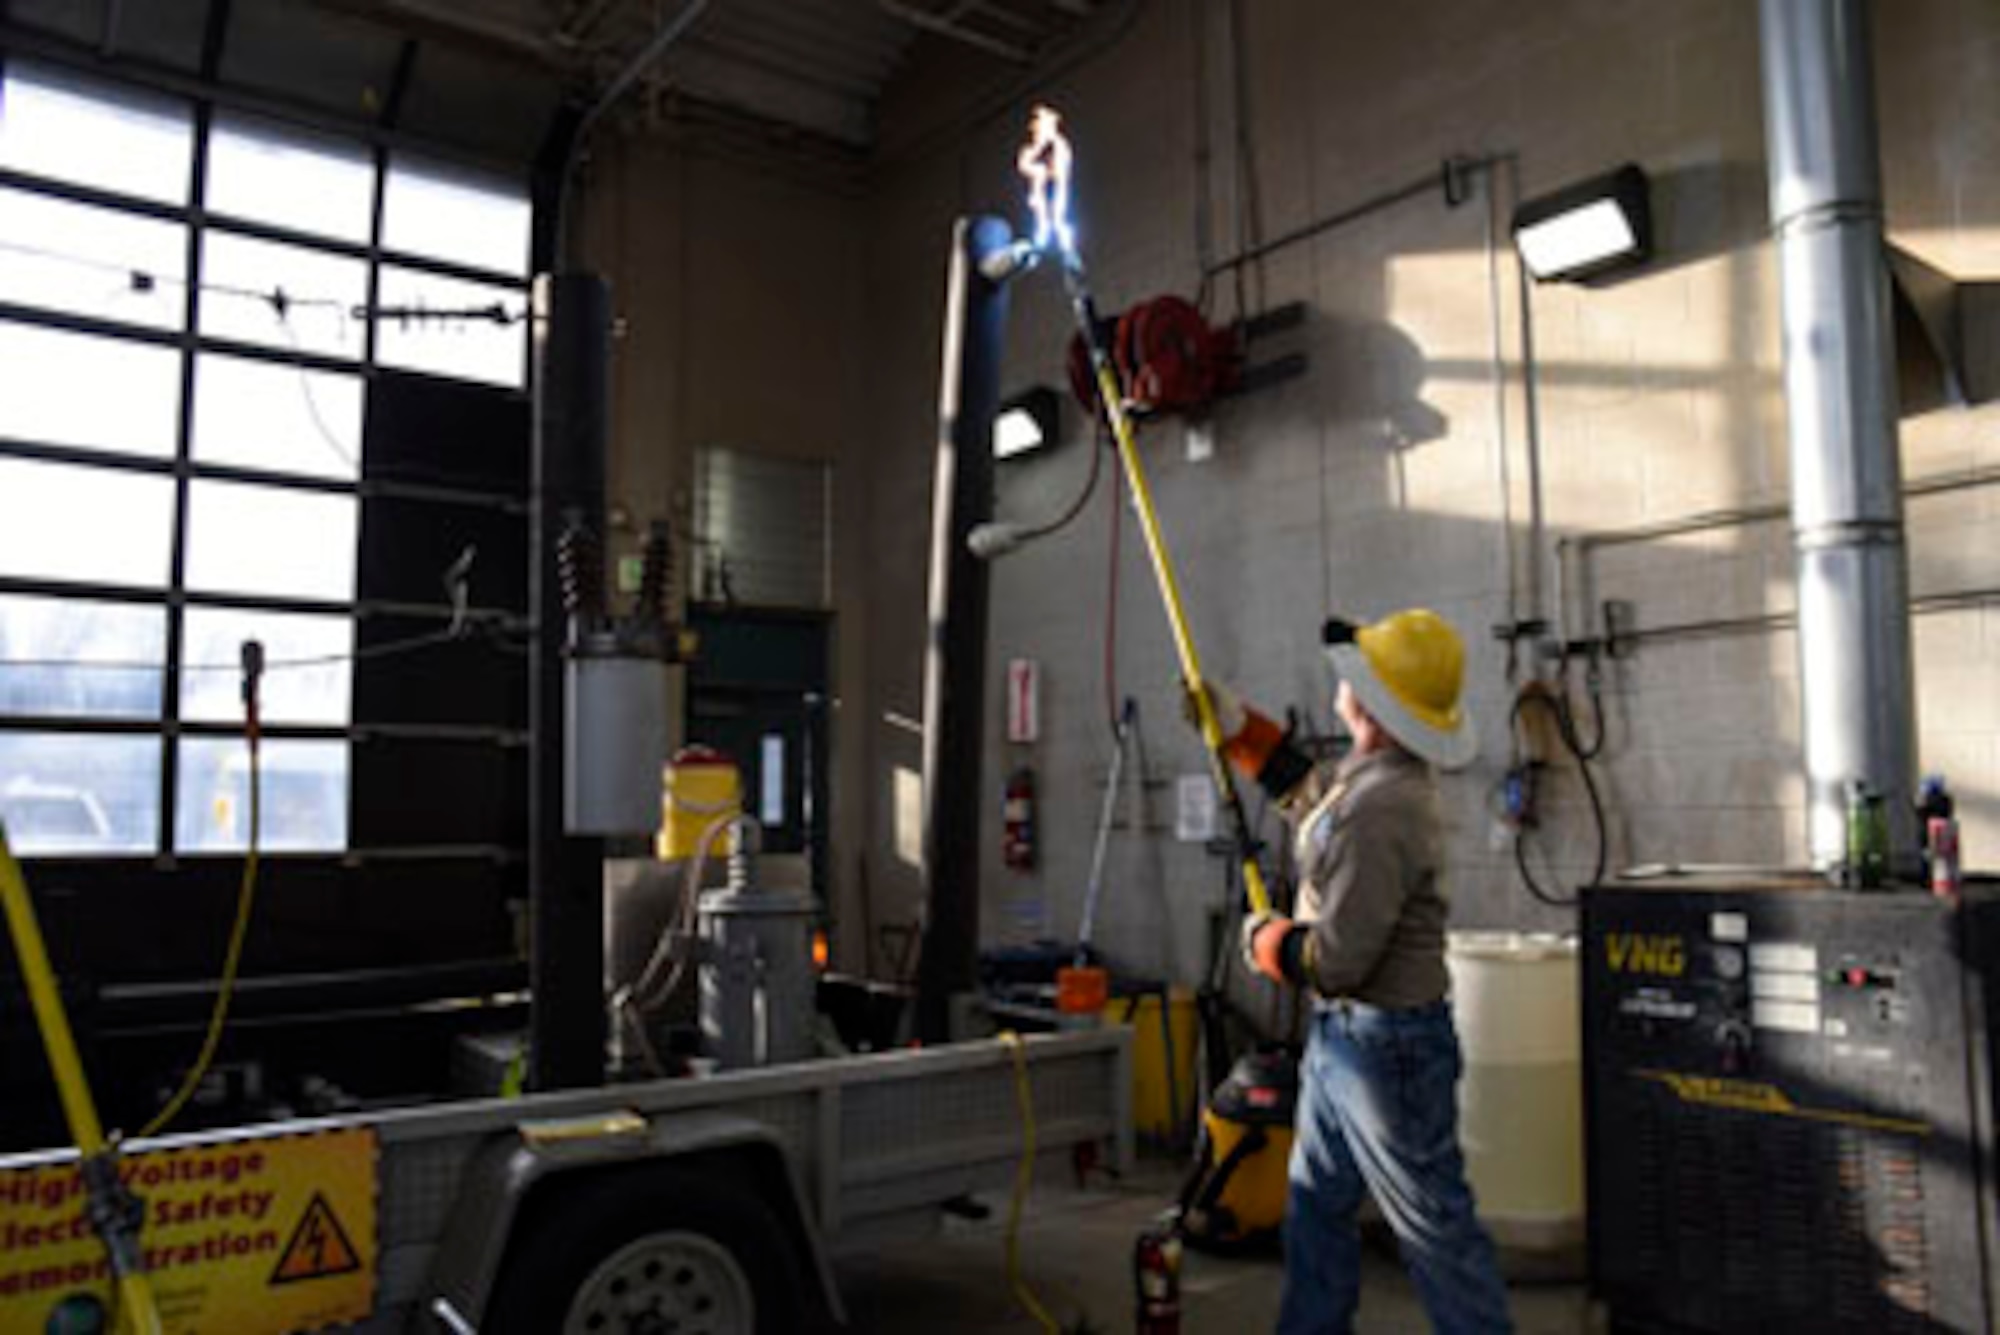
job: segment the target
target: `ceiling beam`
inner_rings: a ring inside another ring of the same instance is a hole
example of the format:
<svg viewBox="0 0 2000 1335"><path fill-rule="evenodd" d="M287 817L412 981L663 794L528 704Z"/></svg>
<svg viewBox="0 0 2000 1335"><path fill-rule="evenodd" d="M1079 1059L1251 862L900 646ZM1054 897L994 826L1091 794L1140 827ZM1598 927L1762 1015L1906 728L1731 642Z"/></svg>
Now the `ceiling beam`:
<svg viewBox="0 0 2000 1335"><path fill-rule="evenodd" d="M621 0L582 0L570 6L568 13L557 26L553 39L560 44L574 46L585 43L613 10L620 4Z"/></svg>
<svg viewBox="0 0 2000 1335"><path fill-rule="evenodd" d="M558 74L572 74L575 62L550 40L539 33L489 19L476 17L470 12L420 0L312 0L319 8L352 16L387 28L403 36Z"/></svg>
<svg viewBox="0 0 2000 1335"><path fill-rule="evenodd" d="M917 28L940 35L1014 63L1025 64L1031 61L1031 53L1025 48L968 27L947 17L899 0L877 0L878 7L885 12Z"/></svg>
<svg viewBox="0 0 2000 1335"><path fill-rule="evenodd" d="M850 146L864 149L872 138L872 120L865 100L823 90L732 58L714 50L689 48L683 52L675 70L675 86L698 98L727 106L768 120L789 124Z"/></svg>

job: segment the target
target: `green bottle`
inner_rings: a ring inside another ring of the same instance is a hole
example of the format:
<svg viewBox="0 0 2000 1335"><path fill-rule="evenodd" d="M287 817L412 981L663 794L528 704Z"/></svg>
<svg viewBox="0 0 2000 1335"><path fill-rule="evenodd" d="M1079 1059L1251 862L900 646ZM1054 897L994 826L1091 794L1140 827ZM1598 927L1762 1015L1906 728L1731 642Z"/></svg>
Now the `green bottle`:
<svg viewBox="0 0 2000 1335"><path fill-rule="evenodd" d="M1872 792L1859 779L1848 784L1846 821L1847 851L1846 881L1849 885L1864 889L1879 889L1886 883L1888 868L1888 827L1886 801L1881 794Z"/></svg>

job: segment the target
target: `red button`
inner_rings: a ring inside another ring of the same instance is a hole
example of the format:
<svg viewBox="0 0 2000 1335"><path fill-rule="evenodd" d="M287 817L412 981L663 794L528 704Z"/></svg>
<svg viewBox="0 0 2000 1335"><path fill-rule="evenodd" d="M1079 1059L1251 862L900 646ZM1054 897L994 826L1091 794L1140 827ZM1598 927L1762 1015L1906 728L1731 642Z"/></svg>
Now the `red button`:
<svg viewBox="0 0 2000 1335"><path fill-rule="evenodd" d="M1865 968L1849 968L1846 973L1846 980L1850 986L1857 988L1866 986L1869 981L1869 974Z"/></svg>

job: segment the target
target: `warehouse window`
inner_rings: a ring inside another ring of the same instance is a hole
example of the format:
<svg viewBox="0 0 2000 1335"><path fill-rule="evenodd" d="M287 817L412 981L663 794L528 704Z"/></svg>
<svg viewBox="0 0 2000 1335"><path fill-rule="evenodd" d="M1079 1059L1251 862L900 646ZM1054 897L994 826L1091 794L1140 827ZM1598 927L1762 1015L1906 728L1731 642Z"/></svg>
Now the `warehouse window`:
<svg viewBox="0 0 2000 1335"><path fill-rule="evenodd" d="M356 374L300 368L216 354L200 354L195 367L192 453L197 462L349 481L358 480L364 400L364 381Z"/></svg>
<svg viewBox="0 0 2000 1335"><path fill-rule="evenodd" d="M0 96L4 96L4 115L0 115L0 167L67 183L93 187L148 201L178 205L189 198L193 155L193 112L189 105L44 68L10 65Z"/></svg>
<svg viewBox="0 0 2000 1335"><path fill-rule="evenodd" d="M0 189L0 301L159 328L179 327L184 310L185 240L182 228L175 223L13 189Z"/></svg>
<svg viewBox="0 0 2000 1335"><path fill-rule="evenodd" d="M197 480L190 484L186 552L186 586L195 591L341 603L353 598L357 504L352 496L221 481Z"/></svg>
<svg viewBox="0 0 2000 1335"><path fill-rule="evenodd" d="M156 719L161 715L166 633L165 609L160 607L21 595L0 595L0 662L19 662L25 666L0 666L0 713L48 718L73 717ZM39 664L86 662L99 670L72 672Z"/></svg>
<svg viewBox="0 0 2000 1335"><path fill-rule="evenodd" d="M362 146L270 123L222 113L218 116L210 138L205 204L211 215L281 227L297 232L359 244L369 240L375 185L373 156Z"/></svg>
<svg viewBox="0 0 2000 1335"><path fill-rule="evenodd" d="M388 249L505 274L522 273L527 265L532 215L525 193L509 183L409 155L397 155L391 160L385 184L383 246Z"/></svg>
<svg viewBox="0 0 2000 1335"><path fill-rule="evenodd" d="M283 244L211 230L203 240L202 334L269 347L352 360L362 356L364 330L354 313L366 305L367 263L297 245Z"/></svg>
<svg viewBox="0 0 2000 1335"><path fill-rule="evenodd" d="M169 577L174 486L168 477L0 457L0 572L29 579L95 583L132 587L164 588Z"/></svg>
<svg viewBox="0 0 2000 1335"><path fill-rule="evenodd" d="M78 853L152 853L158 844L161 741L156 735L122 736L10 730L0 736L0 812L5 813L10 841L23 855Z"/></svg>
<svg viewBox="0 0 2000 1335"><path fill-rule="evenodd" d="M378 366L520 392L526 382L529 201L519 184L268 120L140 93L50 68L8 61L0 75L0 406L0 809L20 850L35 855L224 853L244 847L248 814L238 646L254 636L266 649L263 840L272 851L335 852L349 848L357 646L384 647L371 615L412 639L450 607L372 607L362 596L362 534L370 513L380 542L412 523L393 478L373 480L364 443ZM442 567L414 581L435 604L448 604Z"/></svg>
<svg viewBox="0 0 2000 1335"><path fill-rule="evenodd" d="M164 458L172 455L180 393L179 356L172 348L13 323L0 323L0 365L7 368L5 391L0 394L0 435L45 444L75 446Z"/></svg>
<svg viewBox="0 0 2000 1335"><path fill-rule="evenodd" d="M517 387L523 383L525 347L522 331L525 326L519 294L500 287L392 266L383 266L380 283L380 303L385 313L378 331L378 361L382 365L474 380L502 387Z"/></svg>

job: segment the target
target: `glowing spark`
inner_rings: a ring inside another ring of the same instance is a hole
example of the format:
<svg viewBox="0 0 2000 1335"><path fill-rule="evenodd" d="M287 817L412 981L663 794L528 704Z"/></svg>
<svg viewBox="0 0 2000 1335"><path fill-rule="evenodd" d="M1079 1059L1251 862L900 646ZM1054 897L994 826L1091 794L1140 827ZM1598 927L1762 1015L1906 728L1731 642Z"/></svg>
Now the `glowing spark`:
<svg viewBox="0 0 2000 1335"><path fill-rule="evenodd" d="M1072 147L1062 132L1060 114L1046 106L1037 106L1030 117L1029 137L1017 156L1017 168L1027 184L1028 203L1035 222L1034 245L1039 249L1047 249L1053 241L1065 255L1074 256L1075 238L1069 214Z"/></svg>

